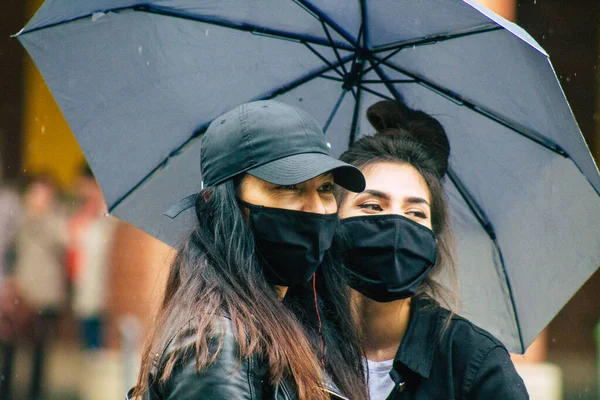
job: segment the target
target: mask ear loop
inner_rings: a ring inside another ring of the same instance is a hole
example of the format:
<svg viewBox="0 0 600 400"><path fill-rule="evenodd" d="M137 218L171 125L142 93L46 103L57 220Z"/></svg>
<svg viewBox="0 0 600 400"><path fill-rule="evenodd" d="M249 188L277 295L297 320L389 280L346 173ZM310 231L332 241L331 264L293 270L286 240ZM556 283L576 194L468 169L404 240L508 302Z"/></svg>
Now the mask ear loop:
<svg viewBox="0 0 600 400"><path fill-rule="evenodd" d="M322 323L319 310L318 303L316 287L316 272L312 277L314 301L316 313L318 320L318 329L320 344L321 359L321 363L323 368L325 367L324 350L324 343L322 333Z"/></svg>

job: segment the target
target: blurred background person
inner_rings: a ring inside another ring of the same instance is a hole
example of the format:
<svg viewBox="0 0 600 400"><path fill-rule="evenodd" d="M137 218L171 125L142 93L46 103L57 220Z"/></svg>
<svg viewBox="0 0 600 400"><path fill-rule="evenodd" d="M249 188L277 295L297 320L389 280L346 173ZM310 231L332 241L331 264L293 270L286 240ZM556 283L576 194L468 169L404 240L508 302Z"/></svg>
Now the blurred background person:
<svg viewBox="0 0 600 400"><path fill-rule="evenodd" d="M112 240L115 227L115 221L105 216L107 209L101 191L87 164L82 170L76 186L77 195L79 199L79 205L69 224L68 272L72 286L73 315L78 319L80 327L80 335L84 350L94 351L105 346L105 332L107 293L107 281Z"/></svg>
<svg viewBox="0 0 600 400"><path fill-rule="evenodd" d="M17 228L18 218L20 207L20 199L18 195L4 180L2 165L2 159L0 156L0 281L4 275L8 274L14 260L14 249L12 245Z"/></svg>
<svg viewBox="0 0 600 400"><path fill-rule="evenodd" d="M16 191L9 187L4 179L2 167L2 158L0 158L0 358L0 375L5 378L0 381L0 398L5 399L9 395L15 354L14 340L20 330L16 327L23 326L29 313L24 311L24 304L15 304L14 299L18 297L18 288L14 280L7 277L14 267L15 252L14 245L14 237L16 233L18 224L18 217L20 210L20 199Z"/></svg>
<svg viewBox="0 0 600 400"><path fill-rule="evenodd" d="M58 322L65 309L66 301L65 250L67 240L66 216L58 207L58 189L50 177L45 175L39 175L31 180L24 193L24 212L20 219L15 241L15 264L13 274L19 290L15 298L15 302L24 301L31 308L31 323L29 332L34 344L32 368L30 380L30 399L38 399L42 396L44 379L44 367L49 340L55 336Z"/></svg>

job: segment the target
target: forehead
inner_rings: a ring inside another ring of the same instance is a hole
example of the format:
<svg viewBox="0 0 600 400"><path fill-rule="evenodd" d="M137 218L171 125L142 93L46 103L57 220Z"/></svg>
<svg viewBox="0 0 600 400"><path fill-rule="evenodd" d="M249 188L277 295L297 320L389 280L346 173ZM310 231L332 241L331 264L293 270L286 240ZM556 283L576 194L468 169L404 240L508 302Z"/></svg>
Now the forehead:
<svg viewBox="0 0 600 400"><path fill-rule="evenodd" d="M366 180L366 190L376 190L388 194L391 199L402 199L408 197L421 197L431 203L430 194L427 184L424 178L411 164L391 162L379 162L366 166L362 171Z"/></svg>

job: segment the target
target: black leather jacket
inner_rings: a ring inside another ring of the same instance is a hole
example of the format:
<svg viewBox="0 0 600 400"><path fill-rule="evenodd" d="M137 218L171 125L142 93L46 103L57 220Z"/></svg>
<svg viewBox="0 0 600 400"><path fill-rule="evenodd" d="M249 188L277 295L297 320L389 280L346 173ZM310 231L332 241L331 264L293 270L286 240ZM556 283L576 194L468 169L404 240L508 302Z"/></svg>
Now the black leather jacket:
<svg viewBox="0 0 600 400"><path fill-rule="evenodd" d="M196 372L195 357L185 357L184 361L177 363L169 379L163 383L152 382L149 390L143 395L142 400L206 399L219 400L230 400L234 399L255 400L265 399L280 400L294 400L298 398L294 386L285 382L275 387L269 384L268 370L266 364L257 356L242 360L241 366L239 360L239 347L232 330L231 319L222 316L225 328L222 346L215 361L199 373ZM159 365L168 358L169 354L178 349L183 349L189 346L194 346L195 336L190 326L181 328L180 332L184 332L188 328L189 333L184 335L185 339L176 343L173 339L161 357ZM322 388L331 395L331 399L346 399L332 383L323 383ZM131 395L132 389L126 399L132 399ZM156 367L152 375L158 374ZM218 344L214 341L215 349Z"/></svg>

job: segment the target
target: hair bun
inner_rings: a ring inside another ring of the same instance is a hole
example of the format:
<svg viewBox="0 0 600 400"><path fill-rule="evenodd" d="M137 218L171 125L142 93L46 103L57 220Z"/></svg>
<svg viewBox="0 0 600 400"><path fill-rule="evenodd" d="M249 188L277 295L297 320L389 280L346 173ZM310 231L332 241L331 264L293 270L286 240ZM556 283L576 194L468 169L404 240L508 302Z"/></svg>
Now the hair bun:
<svg viewBox="0 0 600 400"><path fill-rule="evenodd" d="M450 150L450 145L447 136L443 127L437 119L422 111L412 109L400 101L388 100L384 100L374 104L367 109L367 119L379 134L402 137L402 136L409 137L417 141L425 147L437 165L437 171L440 178L446 174L448 167L448 161Z"/></svg>

